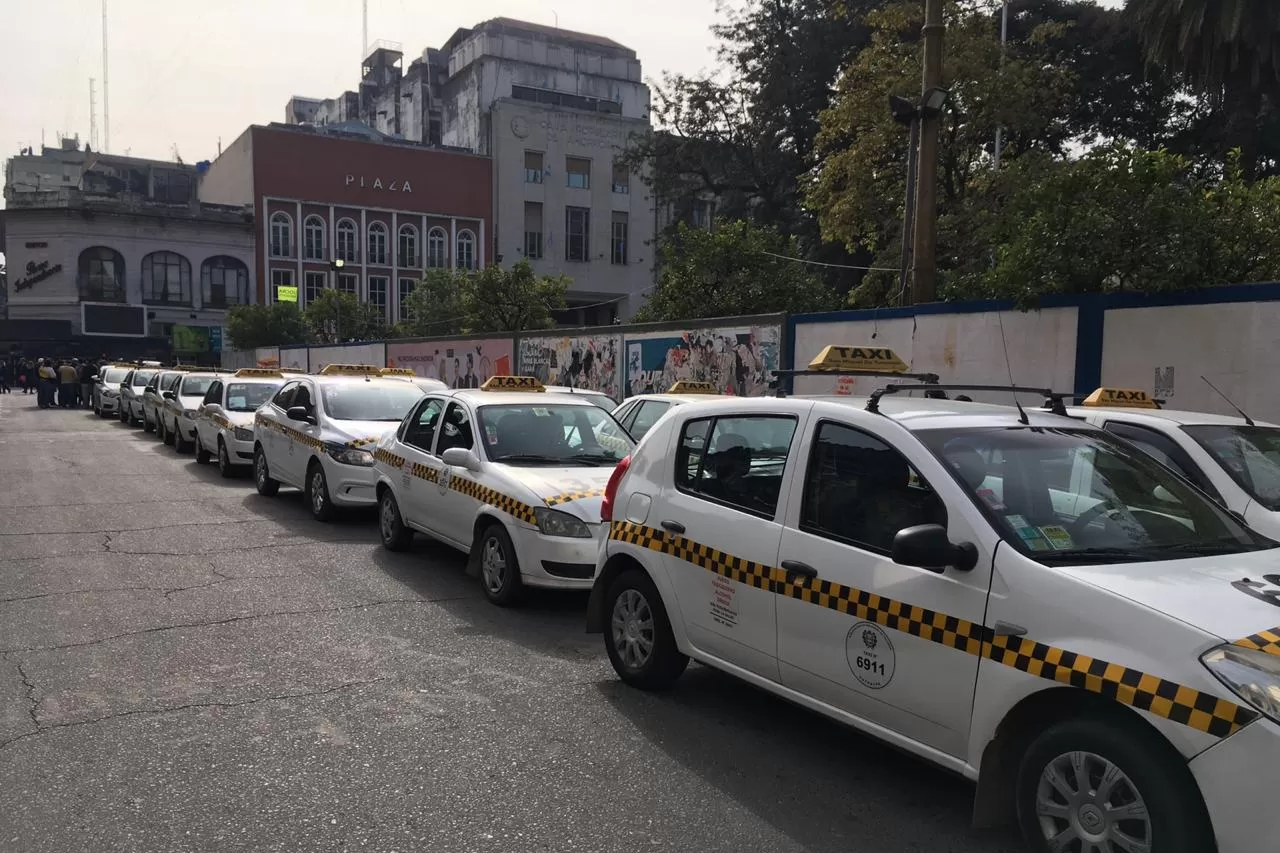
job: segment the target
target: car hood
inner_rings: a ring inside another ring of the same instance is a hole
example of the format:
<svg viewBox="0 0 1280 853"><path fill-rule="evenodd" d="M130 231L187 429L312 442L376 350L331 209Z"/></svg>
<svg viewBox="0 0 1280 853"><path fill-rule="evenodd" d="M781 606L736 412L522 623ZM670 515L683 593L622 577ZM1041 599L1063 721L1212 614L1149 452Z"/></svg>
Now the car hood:
<svg viewBox="0 0 1280 853"><path fill-rule="evenodd" d="M255 421L255 412L231 412L224 410L221 413L234 427L253 428Z"/></svg>
<svg viewBox="0 0 1280 853"><path fill-rule="evenodd" d="M572 514L589 523L595 524L600 522L600 510L605 488L614 469L611 464L593 468L578 466L561 468L502 465L504 474L531 492L546 506Z"/></svg>
<svg viewBox="0 0 1280 853"><path fill-rule="evenodd" d="M396 431L400 425L400 421L367 421L345 420L328 422L324 437L327 441L343 444L349 447L372 450L382 437Z"/></svg>
<svg viewBox="0 0 1280 853"><path fill-rule="evenodd" d="M1232 555L1188 558L1180 560L1087 567L1066 567L1055 570L1070 574L1083 581L1151 608L1230 642L1236 642L1280 627L1280 548ZM1280 645L1266 650L1280 655Z"/></svg>

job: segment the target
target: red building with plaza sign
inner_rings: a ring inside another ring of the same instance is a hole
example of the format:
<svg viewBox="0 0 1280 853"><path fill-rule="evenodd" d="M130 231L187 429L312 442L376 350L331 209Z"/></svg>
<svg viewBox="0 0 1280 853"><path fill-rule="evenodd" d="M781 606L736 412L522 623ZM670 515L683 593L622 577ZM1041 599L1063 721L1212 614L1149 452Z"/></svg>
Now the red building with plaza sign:
<svg viewBox="0 0 1280 853"><path fill-rule="evenodd" d="M347 123L318 128L280 125L250 127L212 163L201 179L200 198L206 203L253 204L257 231L256 270L260 302L270 303L295 292L302 308L326 288L337 288L381 308L389 324L402 318L401 303L427 268L479 268L490 261L492 241L492 183L490 158L391 139L361 124ZM332 260L343 260L342 270L332 270Z"/></svg>

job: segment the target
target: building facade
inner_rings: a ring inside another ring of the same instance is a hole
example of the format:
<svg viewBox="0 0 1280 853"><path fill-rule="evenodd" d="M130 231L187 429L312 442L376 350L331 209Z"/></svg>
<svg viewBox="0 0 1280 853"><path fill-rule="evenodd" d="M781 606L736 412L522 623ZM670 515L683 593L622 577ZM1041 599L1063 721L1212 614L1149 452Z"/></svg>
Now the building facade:
<svg viewBox="0 0 1280 853"><path fill-rule="evenodd" d="M193 166L86 152L77 186L25 193L20 184L6 185L4 248L9 274L7 317L12 321L63 322L68 335L162 339L182 354L211 355L219 347L228 307L254 301L255 280L252 268L256 232L251 208L200 204L195 195L197 168Z"/></svg>
<svg viewBox="0 0 1280 853"><path fill-rule="evenodd" d="M212 163L201 179L200 196L204 202L252 205L259 226L254 264L260 299L268 303L295 292L303 309L327 288L348 292L379 308L389 324L404 318L404 300L428 268L479 268L490 261L492 236L491 173L488 158L391 140L365 127L362 132L347 125L316 127L273 125L250 128ZM335 260L344 262L341 270L332 269Z"/></svg>

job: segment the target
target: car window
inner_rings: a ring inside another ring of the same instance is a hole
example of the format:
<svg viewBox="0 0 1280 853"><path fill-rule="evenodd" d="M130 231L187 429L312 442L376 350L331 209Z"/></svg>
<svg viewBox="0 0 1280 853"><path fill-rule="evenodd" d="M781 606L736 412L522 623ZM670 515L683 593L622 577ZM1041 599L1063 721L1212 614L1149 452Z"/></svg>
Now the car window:
<svg viewBox="0 0 1280 853"><path fill-rule="evenodd" d="M471 449L474 445L473 430L468 412L459 404L455 402L449 405L441 425L436 455L442 455L445 450L453 448Z"/></svg>
<svg viewBox="0 0 1280 853"><path fill-rule="evenodd" d="M127 369L121 368L108 368L101 372L100 377L103 384L110 386L119 385L127 378Z"/></svg>
<svg viewBox="0 0 1280 853"><path fill-rule="evenodd" d="M307 383L299 383L292 400L290 407L301 407L305 409L310 413L313 409L313 403L311 390Z"/></svg>
<svg viewBox="0 0 1280 853"><path fill-rule="evenodd" d="M634 445L630 437L610 413L596 406L556 403L549 400L541 405L485 404L478 409L478 418L486 453L491 460L520 465L562 465L568 463L586 465L613 465L630 453Z"/></svg>
<svg viewBox="0 0 1280 853"><path fill-rule="evenodd" d="M239 382L226 385L226 409L231 412L251 412L255 411L272 397L279 385L261 382Z"/></svg>
<svg viewBox="0 0 1280 853"><path fill-rule="evenodd" d="M158 386L160 374L156 374L149 379L144 390L150 390L154 391L158 390Z"/></svg>
<svg viewBox="0 0 1280 853"><path fill-rule="evenodd" d="M1263 506L1272 511L1280 510L1280 430L1272 426L1222 425L1186 425L1182 429L1206 450L1238 485Z"/></svg>
<svg viewBox="0 0 1280 853"><path fill-rule="evenodd" d="M638 404L634 420L629 431L638 442L665 412L670 408L671 404L665 401L647 400Z"/></svg>
<svg viewBox="0 0 1280 853"><path fill-rule="evenodd" d="M897 533L904 528L925 524L947 525L945 505L932 488L897 450L870 434L841 424L827 422L819 425L809 457L804 486L800 522L801 530L888 555Z"/></svg>
<svg viewBox="0 0 1280 853"><path fill-rule="evenodd" d="M204 396L215 380L213 377L209 377L187 376L182 379L179 394L182 396Z"/></svg>
<svg viewBox="0 0 1280 853"><path fill-rule="evenodd" d="M140 370L134 372L130 381L133 386L147 386L151 381L157 375L158 371L152 370Z"/></svg>
<svg viewBox="0 0 1280 853"><path fill-rule="evenodd" d="M773 517L776 510L786 460L796 427L796 419L788 416L753 416L697 419L685 423L675 461L675 482L678 489L706 499L732 506L766 517Z"/></svg>
<svg viewBox="0 0 1280 853"><path fill-rule="evenodd" d="M286 383L276 395L272 401L274 405L284 410L286 410L292 406L292 402L297 391L300 383L295 381Z"/></svg>
<svg viewBox="0 0 1280 853"><path fill-rule="evenodd" d="M205 395L202 401L203 404L216 404L220 403L222 387L222 383L218 381L214 381L210 386Z"/></svg>
<svg viewBox="0 0 1280 853"><path fill-rule="evenodd" d="M171 376L165 381L163 390L171 391L176 389L183 378L184 374L180 373L176 373Z"/></svg>
<svg viewBox="0 0 1280 853"><path fill-rule="evenodd" d="M1203 489L1220 503L1224 503L1221 496L1183 449L1170 438L1156 430L1139 425L1110 421L1104 424L1104 429L1129 441L1171 469Z"/></svg>
<svg viewBox="0 0 1280 853"><path fill-rule="evenodd" d="M412 416L408 419L402 440L407 444L427 453L431 453L440 417L444 408L444 402L437 398L428 398L418 406Z"/></svg>
<svg viewBox="0 0 1280 853"><path fill-rule="evenodd" d="M636 409L636 403L632 401L623 404L617 409L613 413L616 420L626 429L630 431L631 426L629 420Z"/></svg>

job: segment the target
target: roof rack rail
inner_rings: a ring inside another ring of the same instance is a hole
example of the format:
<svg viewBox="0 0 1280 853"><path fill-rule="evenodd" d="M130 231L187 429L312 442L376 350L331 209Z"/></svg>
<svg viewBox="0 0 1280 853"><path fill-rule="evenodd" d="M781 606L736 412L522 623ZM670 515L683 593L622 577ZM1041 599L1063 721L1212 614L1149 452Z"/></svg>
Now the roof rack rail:
<svg viewBox="0 0 1280 853"><path fill-rule="evenodd" d="M912 391L964 391L989 392L1030 393L1045 396L1044 408L1056 415L1067 415L1061 399L1066 395L1048 389L1020 386L1003 385L941 384L934 383L925 385L906 385L890 384L871 393L866 407L866 411L879 413L879 400L886 395Z"/></svg>

